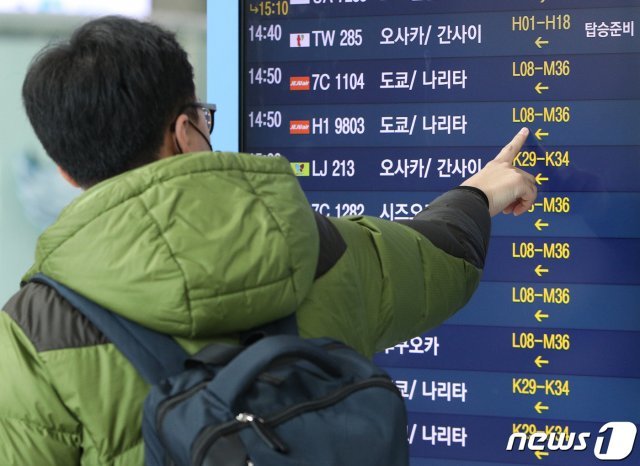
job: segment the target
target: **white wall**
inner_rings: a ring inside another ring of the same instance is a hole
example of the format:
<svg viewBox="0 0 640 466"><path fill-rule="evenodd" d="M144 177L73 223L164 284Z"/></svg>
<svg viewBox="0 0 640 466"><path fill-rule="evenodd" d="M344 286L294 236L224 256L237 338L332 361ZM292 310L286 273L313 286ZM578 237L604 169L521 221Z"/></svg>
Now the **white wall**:
<svg viewBox="0 0 640 466"><path fill-rule="evenodd" d="M32 56L46 44L47 39L40 37L0 37L0 306L18 289L21 275L31 264L35 242L39 233L36 227L30 224L18 199L14 167L17 159L24 150L34 150L43 152L33 134L21 104L21 83Z"/></svg>

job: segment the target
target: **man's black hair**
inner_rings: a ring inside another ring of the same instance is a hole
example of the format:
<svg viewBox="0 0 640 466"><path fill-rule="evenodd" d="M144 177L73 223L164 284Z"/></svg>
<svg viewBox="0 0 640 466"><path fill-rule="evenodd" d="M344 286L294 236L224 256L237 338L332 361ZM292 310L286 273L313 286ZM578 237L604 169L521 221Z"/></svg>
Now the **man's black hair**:
<svg viewBox="0 0 640 466"><path fill-rule="evenodd" d="M23 101L32 126L50 157L84 188L106 179L156 160L165 132L182 108L194 100L195 92L192 67L185 52L175 39L175 35L155 25L117 16L110 16L91 21L76 30L68 42L48 46L35 57L27 73L22 89Z"/></svg>

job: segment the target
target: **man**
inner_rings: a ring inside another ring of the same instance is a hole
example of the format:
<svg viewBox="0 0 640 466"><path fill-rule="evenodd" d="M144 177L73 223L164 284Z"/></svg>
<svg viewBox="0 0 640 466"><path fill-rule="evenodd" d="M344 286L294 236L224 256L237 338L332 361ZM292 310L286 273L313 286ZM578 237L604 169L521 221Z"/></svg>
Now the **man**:
<svg viewBox="0 0 640 466"><path fill-rule="evenodd" d="M76 31L68 42L48 47L32 62L23 86L23 102L36 134L66 180L87 189L39 239L34 267L24 276L22 289L0 311L0 465L142 465L141 407L148 388L129 363L98 330L49 287L28 280L41 271L111 310L153 329L169 334L192 353L214 340L233 339L236 333L294 313L302 337L326 336L342 340L367 355L414 336L439 323L463 306L477 286L487 247L491 216L503 211L519 214L529 209L537 194L532 177L511 165L528 134L525 129L480 172L432 203L429 208L404 225L369 217L330 219L313 214L286 160L260 158L244 154L212 153L208 135L213 127L213 107L196 102L191 65L173 35L153 25L111 16L90 22Z"/></svg>

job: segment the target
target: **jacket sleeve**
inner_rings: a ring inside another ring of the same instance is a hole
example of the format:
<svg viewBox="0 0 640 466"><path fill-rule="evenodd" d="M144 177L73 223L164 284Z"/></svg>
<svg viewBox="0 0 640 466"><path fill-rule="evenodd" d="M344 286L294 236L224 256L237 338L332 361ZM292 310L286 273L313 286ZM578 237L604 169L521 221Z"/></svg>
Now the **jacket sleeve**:
<svg viewBox="0 0 640 466"><path fill-rule="evenodd" d="M20 328L5 311L0 314L0 465L58 465L71 466L80 464L80 427L62 403L49 382L45 368L39 359L37 353Z"/></svg>
<svg viewBox="0 0 640 466"><path fill-rule="evenodd" d="M467 189L454 189L438 198L412 221L401 224L372 217L341 218L332 220L347 245L345 254L334 266L344 279L339 285L351 299L347 316L334 316L335 323L331 328L345 328L344 334L334 335L368 355L412 338L441 323L466 304L478 285L487 248L490 229L490 220L486 199L483 194Z"/></svg>
<svg viewBox="0 0 640 466"><path fill-rule="evenodd" d="M464 259L482 270L487 252L491 227L491 221L488 211L489 203L485 193L474 187L458 187L442 195L435 200L412 220L398 222L416 230L432 242L435 246L452 255Z"/></svg>

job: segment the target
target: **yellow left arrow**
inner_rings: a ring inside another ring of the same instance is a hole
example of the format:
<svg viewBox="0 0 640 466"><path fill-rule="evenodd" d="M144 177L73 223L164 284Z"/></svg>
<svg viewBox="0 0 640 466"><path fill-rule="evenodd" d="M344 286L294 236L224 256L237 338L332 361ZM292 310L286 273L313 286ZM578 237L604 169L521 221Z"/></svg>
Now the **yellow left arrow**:
<svg viewBox="0 0 640 466"><path fill-rule="evenodd" d="M548 177L544 177L540 172L539 174L537 174L535 178L536 182L539 186L542 185L543 182L548 181L549 181L549 179Z"/></svg>
<svg viewBox="0 0 640 466"><path fill-rule="evenodd" d="M542 404L542 402L538 402L535 406L534 408L538 414L540 414L544 411L550 410L549 409L549 407Z"/></svg>
<svg viewBox="0 0 640 466"><path fill-rule="evenodd" d="M538 48L542 48L543 45L548 45L549 43L549 41L547 40L543 40L542 37L538 37L535 42L535 44Z"/></svg>
<svg viewBox="0 0 640 466"><path fill-rule="evenodd" d="M534 224L536 228L538 231L542 231L543 228L551 226L548 224L550 223L543 222L543 220L542 219L538 219Z"/></svg>
<svg viewBox="0 0 640 466"><path fill-rule="evenodd" d="M545 457L549 456L549 453L544 451L536 451L535 454L538 460L542 460Z"/></svg>
<svg viewBox="0 0 640 466"><path fill-rule="evenodd" d="M542 310L538 310L535 314L535 317L537 321L541 323L544 319L546 319L550 317L548 314L543 313L543 311Z"/></svg>
<svg viewBox="0 0 640 466"><path fill-rule="evenodd" d="M538 368L542 368L543 365L548 365L549 363L549 361L542 358L542 356L538 356L535 360L534 362Z"/></svg>
<svg viewBox="0 0 640 466"><path fill-rule="evenodd" d="M548 137L549 135L549 133L545 132L541 129L538 129L535 134L535 135L538 140L542 140L543 137Z"/></svg>
<svg viewBox="0 0 640 466"><path fill-rule="evenodd" d="M535 89L538 94L542 94L544 90L545 91L550 89L549 88L548 86L544 86L542 82L539 82L535 87Z"/></svg>
<svg viewBox="0 0 640 466"><path fill-rule="evenodd" d="M549 269L543 268L543 266L542 265L538 265L535 269L535 273L540 277L542 277L542 275L549 272Z"/></svg>

